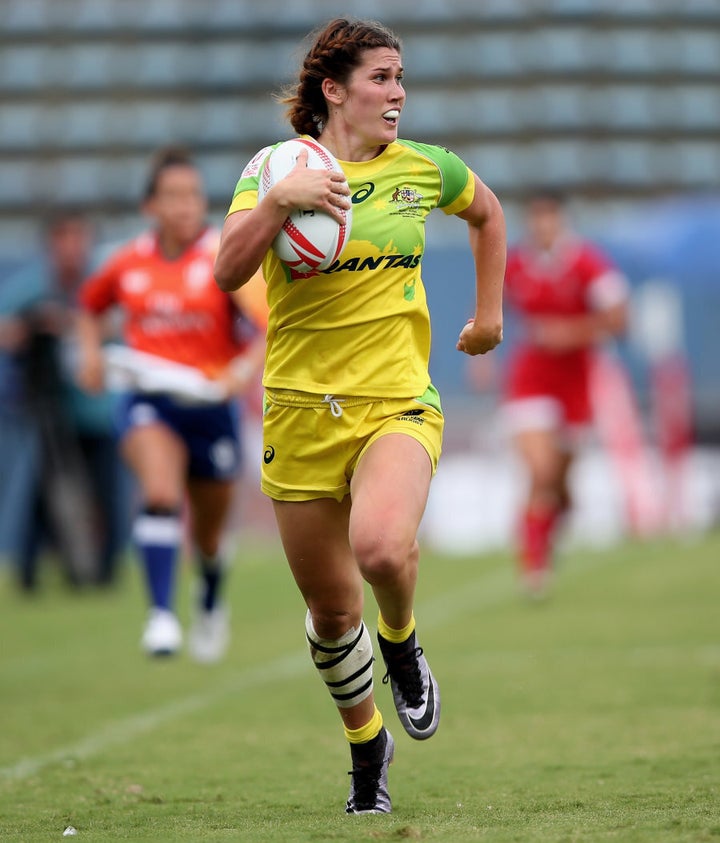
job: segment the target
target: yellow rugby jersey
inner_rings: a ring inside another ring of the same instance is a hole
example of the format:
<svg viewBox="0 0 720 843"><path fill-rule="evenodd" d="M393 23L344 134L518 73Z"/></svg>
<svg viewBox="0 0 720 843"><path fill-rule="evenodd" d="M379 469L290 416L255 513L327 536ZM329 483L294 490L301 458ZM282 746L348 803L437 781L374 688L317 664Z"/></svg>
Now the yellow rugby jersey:
<svg viewBox="0 0 720 843"><path fill-rule="evenodd" d="M431 341L430 318L420 269L425 245L425 219L438 206L447 214L459 213L469 206L474 196L474 177L464 162L446 148L399 139L368 162L340 162L352 193L353 213L351 236L340 256L329 268L311 277L294 273L270 251L262 264L267 285L269 310L264 386L338 395L378 397L415 397L423 394L430 383L428 368ZM258 178L264 159L275 146L262 149L247 165L237 185L229 213L254 207L257 201Z"/></svg>

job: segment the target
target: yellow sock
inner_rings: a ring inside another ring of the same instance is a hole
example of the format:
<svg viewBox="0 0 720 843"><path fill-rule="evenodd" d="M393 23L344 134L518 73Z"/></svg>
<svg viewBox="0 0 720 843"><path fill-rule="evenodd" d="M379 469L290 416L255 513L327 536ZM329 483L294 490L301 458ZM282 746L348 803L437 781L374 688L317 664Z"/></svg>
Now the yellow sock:
<svg viewBox="0 0 720 843"><path fill-rule="evenodd" d="M383 719L381 714L376 706L374 713L370 721L363 726L357 729L351 729L344 727L345 736L350 743L365 743L376 737L380 732L383 726Z"/></svg>
<svg viewBox="0 0 720 843"><path fill-rule="evenodd" d="M414 615L412 615L409 623L401 629L394 629L388 626L380 613L378 619L378 633L386 640L393 643L401 643L407 640L414 630L416 625Z"/></svg>

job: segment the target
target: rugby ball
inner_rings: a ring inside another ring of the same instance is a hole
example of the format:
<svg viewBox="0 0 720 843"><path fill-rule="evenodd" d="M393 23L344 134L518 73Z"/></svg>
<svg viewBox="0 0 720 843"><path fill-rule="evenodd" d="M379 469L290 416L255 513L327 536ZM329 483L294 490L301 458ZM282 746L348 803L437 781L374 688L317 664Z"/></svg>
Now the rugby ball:
<svg viewBox="0 0 720 843"><path fill-rule="evenodd" d="M313 209L297 209L288 216L273 243L272 248L278 258L292 269L301 274L313 274L329 267L337 259L349 239L352 220L352 209L343 210L344 221L342 225L327 213ZM308 152L307 166L311 168L342 171L338 161L324 146L311 138L298 138L283 142L270 153L265 160L260 173L258 191L259 201L280 180L288 175L296 165L299 152L304 149Z"/></svg>

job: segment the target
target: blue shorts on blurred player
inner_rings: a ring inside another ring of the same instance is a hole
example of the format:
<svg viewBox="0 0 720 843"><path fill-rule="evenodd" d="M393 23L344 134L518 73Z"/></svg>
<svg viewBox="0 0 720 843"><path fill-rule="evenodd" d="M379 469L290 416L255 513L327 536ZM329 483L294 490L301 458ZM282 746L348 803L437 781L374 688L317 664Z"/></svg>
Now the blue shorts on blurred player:
<svg viewBox="0 0 720 843"><path fill-rule="evenodd" d="M226 480L234 478L239 471L241 458L239 441L240 413L237 403L201 404L183 403L169 396L129 393L120 406L119 419L120 434L123 438L132 428L153 423L162 423L174 431L184 442L189 452L188 477Z"/></svg>

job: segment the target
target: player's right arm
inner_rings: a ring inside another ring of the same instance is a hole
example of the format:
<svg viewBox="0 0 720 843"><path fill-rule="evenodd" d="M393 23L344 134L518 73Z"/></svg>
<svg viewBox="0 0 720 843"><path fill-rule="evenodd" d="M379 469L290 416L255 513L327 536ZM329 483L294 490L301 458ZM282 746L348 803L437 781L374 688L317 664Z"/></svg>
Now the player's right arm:
<svg viewBox="0 0 720 843"><path fill-rule="evenodd" d="M226 292L236 290L248 281L256 273L288 215L294 210L301 207L314 208L330 213L340 223L344 222L340 208L350 208L347 184L343 175L335 172L307 168L307 150L299 152L296 166L286 177L279 180L256 205L258 178L254 177L255 189L242 188L242 178L223 226L220 243L214 266L214 276L219 287Z"/></svg>
<svg viewBox="0 0 720 843"><path fill-rule="evenodd" d="M220 244L215 260L214 275L217 284L223 291L230 292L238 289L248 282L258 270L287 214L266 199L254 208L234 211L227 216L222 228Z"/></svg>

